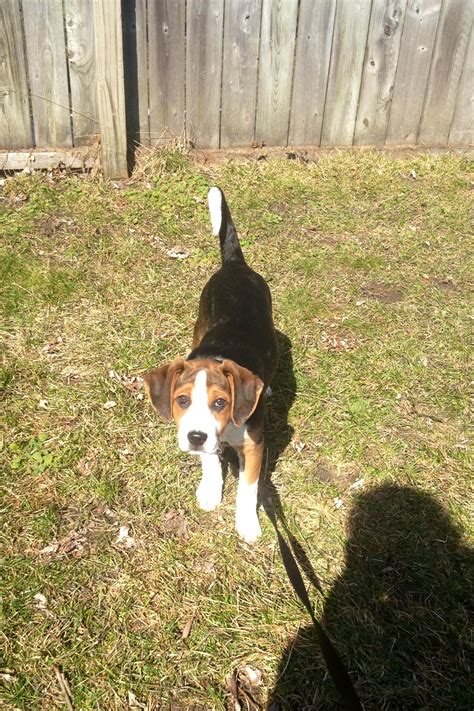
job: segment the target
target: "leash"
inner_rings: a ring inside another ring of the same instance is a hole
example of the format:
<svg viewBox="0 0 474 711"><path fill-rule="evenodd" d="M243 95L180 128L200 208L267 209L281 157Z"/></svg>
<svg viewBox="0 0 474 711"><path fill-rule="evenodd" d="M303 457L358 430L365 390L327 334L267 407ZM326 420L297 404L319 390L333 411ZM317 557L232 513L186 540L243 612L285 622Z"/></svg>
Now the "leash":
<svg viewBox="0 0 474 711"><path fill-rule="evenodd" d="M315 618L310 600L297 562L288 544L279 529L276 517L270 503L266 500L262 502L264 509L273 525L276 533L281 556L290 582L297 596L306 609L311 618L324 661L336 687L348 711L363 711L363 708L346 669L338 653L326 633L320 622Z"/></svg>

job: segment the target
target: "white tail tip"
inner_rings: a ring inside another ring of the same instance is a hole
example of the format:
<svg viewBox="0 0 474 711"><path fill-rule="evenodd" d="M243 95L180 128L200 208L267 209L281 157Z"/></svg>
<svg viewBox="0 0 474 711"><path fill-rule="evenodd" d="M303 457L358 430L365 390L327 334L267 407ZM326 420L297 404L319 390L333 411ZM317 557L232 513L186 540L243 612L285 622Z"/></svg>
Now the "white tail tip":
<svg viewBox="0 0 474 711"><path fill-rule="evenodd" d="M222 195L220 189L216 187L211 187L208 193L208 203L213 235L218 237L222 221Z"/></svg>

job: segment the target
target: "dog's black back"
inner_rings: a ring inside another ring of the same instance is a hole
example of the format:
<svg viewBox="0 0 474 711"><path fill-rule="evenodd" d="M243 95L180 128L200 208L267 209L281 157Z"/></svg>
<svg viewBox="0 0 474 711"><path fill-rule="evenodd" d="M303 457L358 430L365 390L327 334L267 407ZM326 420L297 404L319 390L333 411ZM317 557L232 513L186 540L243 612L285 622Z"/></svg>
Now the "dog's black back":
<svg viewBox="0 0 474 711"><path fill-rule="evenodd" d="M193 350L187 359L209 358L230 359L261 377L266 386L270 382L277 366L278 351L277 340L272 317L272 302L269 287L263 278L246 264L228 207L221 189L213 188L210 192L209 202L212 220L216 230L220 209L220 222L218 228L221 250L222 267L208 281L201 295L198 318L194 330Z"/></svg>

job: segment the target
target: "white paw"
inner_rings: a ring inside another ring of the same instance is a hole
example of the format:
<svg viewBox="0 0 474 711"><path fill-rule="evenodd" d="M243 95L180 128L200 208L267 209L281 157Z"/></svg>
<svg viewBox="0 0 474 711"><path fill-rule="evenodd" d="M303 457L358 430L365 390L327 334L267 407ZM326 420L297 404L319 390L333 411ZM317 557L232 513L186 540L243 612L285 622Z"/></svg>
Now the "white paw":
<svg viewBox="0 0 474 711"><path fill-rule="evenodd" d="M238 533L245 542L250 544L255 542L261 536L261 529L256 512L245 516L236 515L236 529Z"/></svg>
<svg viewBox="0 0 474 711"><path fill-rule="evenodd" d="M196 491L196 496L199 507L203 510L208 511L212 511L221 503L222 497L222 487L212 486L208 484L201 482Z"/></svg>

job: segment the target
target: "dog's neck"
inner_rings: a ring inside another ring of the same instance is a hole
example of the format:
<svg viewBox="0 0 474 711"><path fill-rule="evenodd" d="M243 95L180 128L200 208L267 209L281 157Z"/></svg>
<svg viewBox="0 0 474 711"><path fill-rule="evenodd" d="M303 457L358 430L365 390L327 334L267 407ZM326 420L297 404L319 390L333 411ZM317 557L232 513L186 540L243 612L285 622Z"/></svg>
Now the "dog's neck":
<svg viewBox="0 0 474 711"><path fill-rule="evenodd" d="M221 363L225 358L221 355L214 355L206 353L200 352L199 348L196 348L187 356L185 360L190 361L200 359L206 359Z"/></svg>

